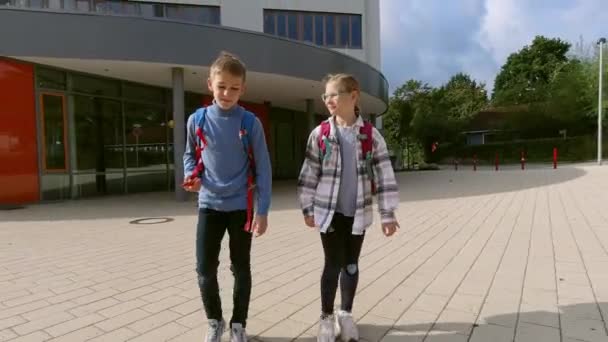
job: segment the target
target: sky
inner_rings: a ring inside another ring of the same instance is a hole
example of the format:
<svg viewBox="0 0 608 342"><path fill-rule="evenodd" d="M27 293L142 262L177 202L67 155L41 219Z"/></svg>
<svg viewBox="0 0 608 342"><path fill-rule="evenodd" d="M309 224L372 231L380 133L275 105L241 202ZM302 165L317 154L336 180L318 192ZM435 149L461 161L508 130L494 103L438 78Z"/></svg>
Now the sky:
<svg viewBox="0 0 608 342"><path fill-rule="evenodd" d="M489 95L492 90L494 79L509 55L530 44L536 35L543 35L552 38L560 38L574 45L582 40L586 48L591 49L600 36L608 37L608 1L604 0L379 0L381 16L381 42L382 70L389 82L391 95L394 89L409 79L417 79L435 86L441 85L457 72L465 72L478 81L485 83Z"/></svg>

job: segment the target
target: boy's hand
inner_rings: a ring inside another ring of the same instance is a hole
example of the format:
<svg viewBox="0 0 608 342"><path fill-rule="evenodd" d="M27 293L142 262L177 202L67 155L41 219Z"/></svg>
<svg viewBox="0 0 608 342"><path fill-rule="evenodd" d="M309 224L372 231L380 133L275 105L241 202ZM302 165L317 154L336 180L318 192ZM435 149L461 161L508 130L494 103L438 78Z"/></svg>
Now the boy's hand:
<svg viewBox="0 0 608 342"><path fill-rule="evenodd" d="M262 236L266 232L268 224L267 217L268 216L255 215L253 223L253 231L255 231L255 236L258 237Z"/></svg>
<svg viewBox="0 0 608 342"><path fill-rule="evenodd" d="M196 177L188 176L184 181L182 185L182 186L186 191L191 192L197 192L199 191L201 187L201 183L200 178Z"/></svg>
<svg viewBox="0 0 608 342"><path fill-rule="evenodd" d="M382 230L385 236L389 237L393 235L396 231L399 226L398 222L396 221L393 222L385 223L382 224Z"/></svg>
<svg viewBox="0 0 608 342"><path fill-rule="evenodd" d="M305 216L304 219L306 225L311 228L315 228L315 223L314 216Z"/></svg>

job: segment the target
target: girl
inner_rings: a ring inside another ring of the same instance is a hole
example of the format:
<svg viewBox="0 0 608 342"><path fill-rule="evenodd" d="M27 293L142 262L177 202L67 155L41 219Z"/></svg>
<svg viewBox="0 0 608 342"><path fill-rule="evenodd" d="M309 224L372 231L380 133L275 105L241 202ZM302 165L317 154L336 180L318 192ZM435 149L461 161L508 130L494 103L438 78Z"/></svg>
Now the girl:
<svg viewBox="0 0 608 342"><path fill-rule="evenodd" d="M372 224L372 188L377 187L378 204L383 234L391 237L399 226L394 213L398 203L398 190L385 141L378 131L361 117L357 105L360 95L359 83L353 76L345 74L328 75L324 80L325 90L322 98L331 116L312 131L308 140L306 154L298 182L298 194L306 226L319 229L325 258L325 262L321 281L321 298L322 310L317 341L324 342L334 341L338 334L343 341L359 340L358 331L352 315L352 308L359 276L358 261L366 229ZM341 309L334 315L334 303L339 279L341 292Z"/></svg>

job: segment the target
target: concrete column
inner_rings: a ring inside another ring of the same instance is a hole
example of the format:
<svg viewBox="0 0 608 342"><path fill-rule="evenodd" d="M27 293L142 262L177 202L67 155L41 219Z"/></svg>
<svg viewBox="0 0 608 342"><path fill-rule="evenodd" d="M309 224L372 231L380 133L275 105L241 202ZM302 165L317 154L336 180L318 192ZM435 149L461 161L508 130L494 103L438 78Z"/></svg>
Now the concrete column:
<svg viewBox="0 0 608 342"><path fill-rule="evenodd" d="M186 135L185 137L186 129L184 106L184 72L182 68L172 68L172 81L173 107L174 135L173 133L174 167L175 190L176 200L179 201L185 201L188 197L186 192L181 187L184 177L183 156L185 149Z"/></svg>
<svg viewBox="0 0 608 342"><path fill-rule="evenodd" d="M380 70L381 68L381 58L380 35L380 0L365 0L365 14L363 20L363 25L364 37L363 46L367 63Z"/></svg>
<svg viewBox="0 0 608 342"><path fill-rule="evenodd" d="M74 100L73 96L67 96L67 108L68 128L68 139L69 167L69 175L70 199L76 199L79 194L78 187L77 178L74 174L77 168L77 143L76 128L74 108L75 108ZM68 77L68 83L71 83L71 77ZM69 84L69 89L71 89L71 84Z"/></svg>
<svg viewBox="0 0 608 342"><path fill-rule="evenodd" d="M308 133L312 132L316 126L316 123L314 109L314 101L311 99L306 99L306 109L308 124Z"/></svg>

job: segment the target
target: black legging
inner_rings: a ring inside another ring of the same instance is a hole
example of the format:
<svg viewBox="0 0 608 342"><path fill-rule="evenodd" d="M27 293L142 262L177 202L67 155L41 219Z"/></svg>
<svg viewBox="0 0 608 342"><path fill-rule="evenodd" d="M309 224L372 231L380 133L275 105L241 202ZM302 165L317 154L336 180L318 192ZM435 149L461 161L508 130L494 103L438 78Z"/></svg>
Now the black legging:
<svg viewBox="0 0 608 342"><path fill-rule="evenodd" d="M353 235L352 232L353 217L347 217L341 214L335 213L327 233L320 233L325 256L325 263L321 280L321 291L322 313L326 315L332 314L334 310L334 304L338 282L340 278L341 298L342 296L341 309L348 312L351 312L359 278L358 262L364 238L364 235Z"/></svg>

